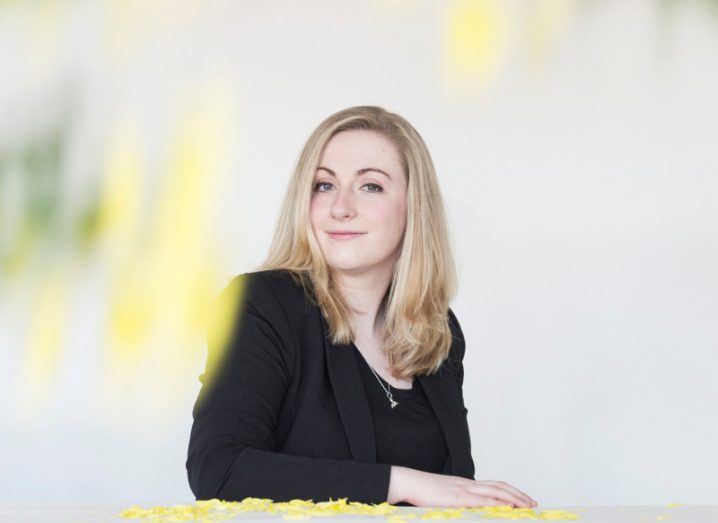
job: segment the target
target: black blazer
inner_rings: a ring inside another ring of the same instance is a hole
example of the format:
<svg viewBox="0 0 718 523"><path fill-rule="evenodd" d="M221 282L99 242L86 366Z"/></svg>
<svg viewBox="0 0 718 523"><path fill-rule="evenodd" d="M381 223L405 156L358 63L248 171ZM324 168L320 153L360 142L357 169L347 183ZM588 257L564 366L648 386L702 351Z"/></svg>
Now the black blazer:
<svg viewBox="0 0 718 523"><path fill-rule="evenodd" d="M198 500L216 498L238 502L247 497L269 498L276 502L299 498L316 502L340 498L367 503L387 502L391 464L376 463L372 417L357 364L350 345L335 345L330 342L325 318L287 271L270 270L242 274L234 278L217 299L217 306L227 306L236 291L243 289L240 299L233 309L230 335L225 345L218 340L219 324L211 325L209 330L207 367L199 378L203 385L194 406L186 465L190 487ZM429 399L444 435L449 453L442 473L474 479L467 414L462 395L464 343L463 334L453 311L448 310L449 321L454 338L449 356L434 375L413 377ZM216 378L209 381L210 370L216 366ZM222 347L227 347L221 359Z"/></svg>

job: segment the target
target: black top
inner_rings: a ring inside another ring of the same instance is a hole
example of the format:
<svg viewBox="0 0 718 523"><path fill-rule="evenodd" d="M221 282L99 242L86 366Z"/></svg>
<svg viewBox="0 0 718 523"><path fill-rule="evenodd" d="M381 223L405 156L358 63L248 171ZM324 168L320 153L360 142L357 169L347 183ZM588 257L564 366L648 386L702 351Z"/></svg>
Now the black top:
<svg viewBox="0 0 718 523"><path fill-rule="evenodd" d="M393 409L382 385L388 390L389 385L380 375L378 380L366 360L356 346L352 344L361 372L364 385L372 416L376 447L376 461L434 473L441 473L448 456L446 443L436 417L417 379L413 379L412 388L404 389L391 388L392 398L399 403Z"/></svg>
<svg viewBox="0 0 718 523"><path fill-rule="evenodd" d="M435 447L435 424L437 420L449 452L441 472L473 479L474 465L462 389L465 345L461 328L451 308L446 312L453 339L449 354L434 374L415 377L437 419L430 420L421 398L407 402L404 392L397 393L400 404L391 414L406 415L401 426L389 427L374 405L378 390L366 387L370 394L357 394L364 386L363 373L350 344L334 344L328 336L328 325L321 312L287 270L265 270L236 276L218 297L210 317L207 364L199 378L202 386L194 406L186 466L190 486L197 499L220 499L239 502L246 497L260 497L282 502L296 498L317 501L345 499L377 504L387 500L392 462L418 459L414 456L393 454L397 450L386 441L400 442L421 436L415 447ZM432 454L411 463L416 467L435 468L439 458ZM372 411L376 420L378 442L372 427ZM230 327L226 337L223 324ZM426 424L416 429L422 418Z"/></svg>

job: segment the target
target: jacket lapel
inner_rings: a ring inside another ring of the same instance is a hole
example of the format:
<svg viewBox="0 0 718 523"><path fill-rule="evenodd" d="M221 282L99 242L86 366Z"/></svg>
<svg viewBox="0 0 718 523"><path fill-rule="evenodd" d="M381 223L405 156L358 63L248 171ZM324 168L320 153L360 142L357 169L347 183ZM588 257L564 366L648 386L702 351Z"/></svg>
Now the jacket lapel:
<svg viewBox="0 0 718 523"><path fill-rule="evenodd" d="M329 340L326 320L322 317L325 354L330 381L334 392L340 416L354 461L376 462L375 436L371 412L366 396L363 392L363 384L358 366L352 351L352 346L343 344L335 345ZM415 380L422 388L436 416L446 441L449 454L442 473L472 478L470 448L459 389L455 377L443 364L438 373L430 376L416 376Z"/></svg>
<svg viewBox="0 0 718 523"><path fill-rule="evenodd" d="M325 320L322 316L325 334L324 339L326 360L329 377L334 393L340 417L346 434L353 459L357 461L376 463L375 435L370 408L364 391L359 368L353 354L351 345L334 345L328 337Z"/></svg>
<svg viewBox="0 0 718 523"><path fill-rule="evenodd" d="M415 377L425 393L442 429L445 439L449 454L443 473L469 478L473 478L473 463L471 459L468 428L466 424L459 390L456 378L453 373L446 371L444 364L437 374Z"/></svg>

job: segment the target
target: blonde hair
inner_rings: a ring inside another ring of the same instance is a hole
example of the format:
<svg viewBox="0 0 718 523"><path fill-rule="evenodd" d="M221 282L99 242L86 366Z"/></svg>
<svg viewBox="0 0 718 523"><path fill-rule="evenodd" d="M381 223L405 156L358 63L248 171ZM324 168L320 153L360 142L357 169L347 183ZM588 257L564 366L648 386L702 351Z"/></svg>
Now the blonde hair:
<svg viewBox="0 0 718 523"><path fill-rule="evenodd" d="M330 338L334 344L348 344L355 339L349 306L333 282L331 271L323 257L309 221L309 208L316 171L327 143L336 134L344 130L361 129L376 131L391 140L398 150L407 182L407 221L400 254L395 264L391 283L384 298L385 312L384 332L385 348L390 368L397 379L405 379L415 375L433 374L448 356L452 341L448 315L449 303L457 290L457 275L448 233L448 225L434 167L426 145L417 131L403 117L376 106L355 106L336 112L321 122L309 137L300 154L286 193L268 256L257 270L287 269L323 313L328 325Z"/></svg>

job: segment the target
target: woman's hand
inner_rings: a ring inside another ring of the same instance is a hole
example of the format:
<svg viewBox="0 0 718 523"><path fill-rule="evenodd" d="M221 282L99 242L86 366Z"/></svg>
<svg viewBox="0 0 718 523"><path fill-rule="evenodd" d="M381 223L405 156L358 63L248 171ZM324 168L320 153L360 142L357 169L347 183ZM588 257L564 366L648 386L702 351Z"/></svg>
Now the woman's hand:
<svg viewBox="0 0 718 523"><path fill-rule="evenodd" d="M524 493L502 481L475 480L454 476L436 474L398 466L392 466L389 490L388 502L392 504L404 501L416 506L447 507L459 508L466 507L508 505L515 507L528 508L538 506L537 502Z"/></svg>

